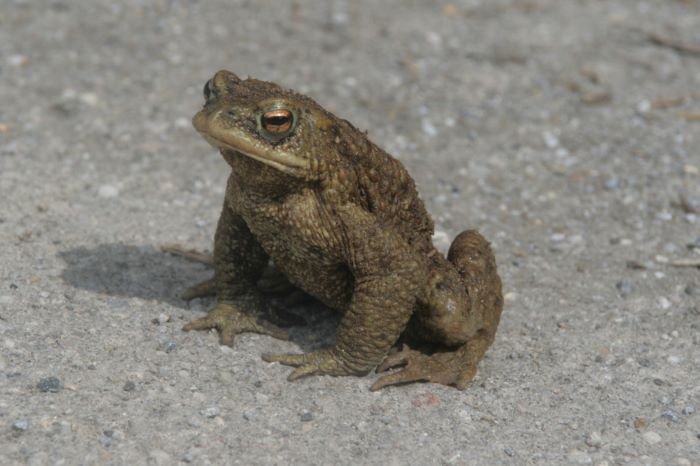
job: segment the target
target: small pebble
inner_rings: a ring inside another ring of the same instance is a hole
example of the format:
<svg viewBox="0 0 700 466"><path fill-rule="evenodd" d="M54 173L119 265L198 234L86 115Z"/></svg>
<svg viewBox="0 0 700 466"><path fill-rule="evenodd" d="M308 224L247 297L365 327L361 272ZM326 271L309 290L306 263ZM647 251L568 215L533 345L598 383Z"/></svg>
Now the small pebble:
<svg viewBox="0 0 700 466"><path fill-rule="evenodd" d="M17 153L19 149L18 145L16 141L13 141L9 143L1 146L0 147L0 154L11 155L13 155Z"/></svg>
<svg viewBox="0 0 700 466"><path fill-rule="evenodd" d="M173 351L177 348L177 345L175 341L169 340L163 346L163 350L167 353L169 353Z"/></svg>
<svg viewBox="0 0 700 466"><path fill-rule="evenodd" d="M23 66L29 63L29 58L23 55L19 54L12 54L7 57L7 63L11 66L20 67L18 66Z"/></svg>
<svg viewBox="0 0 700 466"><path fill-rule="evenodd" d="M152 464L158 466L165 465L169 465L173 464L173 460L171 456L166 452L162 450L154 450L149 452L148 459L148 464Z"/></svg>
<svg viewBox="0 0 700 466"><path fill-rule="evenodd" d="M648 443L652 445L659 443L662 439L660 435L657 433L653 431L647 431L642 434L643 439Z"/></svg>
<svg viewBox="0 0 700 466"><path fill-rule="evenodd" d="M699 288L695 286L691 285L689 285L685 287L684 291L687 295L692 296L694 296L698 294L699 290Z"/></svg>
<svg viewBox="0 0 700 466"><path fill-rule="evenodd" d="M309 422L313 420L313 417L311 412L306 411L301 414L300 419L303 422Z"/></svg>
<svg viewBox="0 0 700 466"><path fill-rule="evenodd" d="M171 319L172 318L168 315L164 313L160 313L156 319L155 320L157 323L161 325L166 323L170 321Z"/></svg>
<svg viewBox="0 0 700 466"><path fill-rule="evenodd" d="M98 192L99 197L106 198L113 198L118 196L119 195L119 191L117 187L110 185L103 185L99 187Z"/></svg>
<svg viewBox="0 0 700 466"><path fill-rule="evenodd" d="M555 233L550 236L550 240L554 242L560 242L567 238L566 237L564 234L560 233Z"/></svg>
<svg viewBox="0 0 700 466"><path fill-rule="evenodd" d="M435 196L431 199L437 204L445 204L448 202L448 198L446 195L442 194Z"/></svg>
<svg viewBox="0 0 700 466"><path fill-rule="evenodd" d="M669 221L673 219L673 213L669 211L662 211L656 214L656 218L662 221Z"/></svg>
<svg viewBox="0 0 700 466"><path fill-rule="evenodd" d="M105 430L107 431L104 431L100 438L100 443L103 447L108 448L112 445L113 440L112 435L113 435L113 431L109 430Z"/></svg>
<svg viewBox="0 0 700 466"><path fill-rule="evenodd" d="M668 362L673 365L677 365L682 362L682 358L678 356L672 355L673 356L669 356L667 359Z"/></svg>
<svg viewBox="0 0 700 466"><path fill-rule="evenodd" d="M602 439L601 435L597 432L596 433L595 431L590 433L586 439L585 443L589 446L596 448L599 448L602 444Z"/></svg>
<svg viewBox="0 0 700 466"><path fill-rule="evenodd" d="M29 428L29 424L28 420L23 419L15 421L12 425L12 429L17 432L23 432L28 430Z"/></svg>
<svg viewBox="0 0 700 466"><path fill-rule="evenodd" d="M635 270L646 270L647 266L642 263L639 262L634 260L629 260L626 262L626 266L628 269Z"/></svg>
<svg viewBox="0 0 700 466"><path fill-rule="evenodd" d="M662 296L658 298L658 302L660 306L663 310L669 309L672 305L672 304L667 298Z"/></svg>
<svg viewBox="0 0 700 466"><path fill-rule="evenodd" d="M633 420L633 425L636 429L640 429L646 426L648 423L647 419L642 417L638 417Z"/></svg>
<svg viewBox="0 0 700 466"><path fill-rule="evenodd" d="M639 113L648 113L652 108L652 103L648 100L642 100L637 104L636 108Z"/></svg>
<svg viewBox="0 0 700 466"><path fill-rule="evenodd" d="M134 391L136 387L135 383L132 381L127 381L123 386L123 390L129 392Z"/></svg>
<svg viewBox="0 0 700 466"><path fill-rule="evenodd" d="M663 248L665 253L667 253L672 254L676 252L678 248L674 243L666 243Z"/></svg>
<svg viewBox="0 0 700 466"><path fill-rule="evenodd" d="M617 177L612 177L608 179L605 182L604 186L606 190L610 191L614 191L618 190L620 185L619 180Z"/></svg>
<svg viewBox="0 0 700 466"><path fill-rule="evenodd" d="M507 447L503 450L506 455L510 457L513 457L515 454L512 448Z"/></svg>
<svg viewBox="0 0 700 466"><path fill-rule="evenodd" d="M191 126L191 121L189 118L181 117L180 117L175 120L174 124L175 128L182 129L189 129Z"/></svg>
<svg viewBox="0 0 700 466"><path fill-rule="evenodd" d="M429 136L434 136L438 133L437 129L429 119L424 118L421 123L421 127L424 133Z"/></svg>
<svg viewBox="0 0 700 466"><path fill-rule="evenodd" d="M56 377L49 377L41 379L36 386L40 392L45 392L56 393L60 391L63 387L61 381Z"/></svg>
<svg viewBox="0 0 700 466"><path fill-rule="evenodd" d="M547 147L551 149L555 148L559 146L559 140L557 136L552 133L548 131L545 131L542 135L544 142Z"/></svg>
<svg viewBox="0 0 700 466"><path fill-rule="evenodd" d="M662 413L662 417L668 419L673 422L678 422L679 420L678 414L673 410L669 409Z"/></svg>
<svg viewBox="0 0 700 466"><path fill-rule="evenodd" d="M79 95L80 100L84 103L90 106L95 106L99 103L99 99L98 95L92 92L86 92Z"/></svg>
<svg viewBox="0 0 700 466"><path fill-rule="evenodd" d="M586 453L579 450L573 450L568 454L567 458L570 462L578 464L588 464L592 463L592 458Z"/></svg>
<svg viewBox="0 0 700 466"><path fill-rule="evenodd" d="M630 282L625 280L621 280L616 283L616 287L622 297L626 297L627 296L633 292L635 288L634 284Z"/></svg>
<svg viewBox="0 0 700 466"><path fill-rule="evenodd" d="M203 415L208 418L213 418L221 415L221 410L217 407L209 407L199 412Z"/></svg>
<svg viewBox="0 0 700 466"><path fill-rule="evenodd" d="M696 411L694 406L687 406L683 408L681 412L684 415L691 415L695 413L695 411Z"/></svg>

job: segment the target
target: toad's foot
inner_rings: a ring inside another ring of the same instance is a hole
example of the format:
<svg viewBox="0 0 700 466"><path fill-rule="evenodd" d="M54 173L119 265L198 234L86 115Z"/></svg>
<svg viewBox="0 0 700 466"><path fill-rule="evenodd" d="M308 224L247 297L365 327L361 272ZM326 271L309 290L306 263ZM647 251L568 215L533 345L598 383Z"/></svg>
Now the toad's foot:
<svg viewBox="0 0 700 466"><path fill-rule="evenodd" d="M453 352L441 352L428 355L409 348L405 344L399 352L388 355L385 359L376 369L377 374L395 368L402 368L397 371L381 377L371 386L370 390L375 391L391 385L422 381L454 386L461 390L472 380L476 372L477 364L470 361L465 361L460 350Z"/></svg>
<svg viewBox="0 0 700 466"><path fill-rule="evenodd" d="M255 316L239 309L237 305L233 303L218 303L206 316L192 321L183 327L183 331L216 329L220 335L220 342L222 345L233 346L234 338L236 334L248 332L257 333L271 336L275 338L286 340L288 337L287 332L273 324L260 320Z"/></svg>
<svg viewBox="0 0 700 466"><path fill-rule="evenodd" d="M268 362L278 362L284 365L292 366L297 368L288 376L288 381L293 381L306 376L315 375L330 375L334 376L351 375L360 375L369 371L363 370L354 370L340 359L333 349L325 349L302 354L263 354L262 359Z"/></svg>

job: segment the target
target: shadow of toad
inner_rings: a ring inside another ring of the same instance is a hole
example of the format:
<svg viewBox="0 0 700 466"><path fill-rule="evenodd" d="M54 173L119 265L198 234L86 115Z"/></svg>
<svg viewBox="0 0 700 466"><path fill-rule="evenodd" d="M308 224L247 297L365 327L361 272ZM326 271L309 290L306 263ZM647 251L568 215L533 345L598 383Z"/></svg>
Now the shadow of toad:
<svg viewBox="0 0 700 466"><path fill-rule="evenodd" d="M117 243L99 245L94 248L80 247L58 253L67 265L62 274L63 280L74 287L110 296L132 297L163 302L182 309L189 309L188 303L180 298L185 289L212 276L214 270L209 266L165 253L152 246L139 246ZM308 302L296 308L308 324L290 328L290 339L307 351L331 344L340 316L336 313L317 302ZM214 303L214 298L204 298L207 308Z"/></svg>
<svg viewBox="0 0 700 466"><path fill-rule="evenodd" d="M75 287L111 296L133 297L164 302L180 308L188 308L187 303L179 298L186 287L210 277L212 273L211 269L204 265L174 257L164 253L152 246L140 246L118 243L100 245L94 248L80 247L58 253L67 265L62 274L63 281Z"/></svg>

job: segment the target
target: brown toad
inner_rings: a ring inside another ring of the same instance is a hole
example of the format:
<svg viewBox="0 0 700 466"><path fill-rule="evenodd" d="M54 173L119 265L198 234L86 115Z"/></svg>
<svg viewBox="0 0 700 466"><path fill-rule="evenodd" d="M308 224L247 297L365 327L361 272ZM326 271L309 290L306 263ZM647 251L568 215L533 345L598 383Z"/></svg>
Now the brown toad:
<svg viewBox="0 0 700 466"><path fill-rule="evenodd" d="M412 179L400 162L369 141L364 133L320 107L314 100L272 83L251 79L242 80L229 71L219 71L204 87L205 104L192 121L198 132L218 149L232 169L214 241L214 278L187 290L185 299L217 293L217 303L207 316L185 325L185 330L217 328L223 344L232 345L235 333L256 332L284 338L286 332L261 318L269 308L257 282L270 260L291 284L342 313L334 347L303 354L263 355L263 359L296 367L289 381L308 375L362 375L377 367L377 372L401 368L379 378L370 389L414 381L429 381L463 388L474 378L478 363L494 338L503 305L500 279L489 243L476 231L463 231L453 242L446 259L432 245L433 223L418 195ZM401 341L429 349L425 352L407 348L389 353L401 336Z"/></svg>

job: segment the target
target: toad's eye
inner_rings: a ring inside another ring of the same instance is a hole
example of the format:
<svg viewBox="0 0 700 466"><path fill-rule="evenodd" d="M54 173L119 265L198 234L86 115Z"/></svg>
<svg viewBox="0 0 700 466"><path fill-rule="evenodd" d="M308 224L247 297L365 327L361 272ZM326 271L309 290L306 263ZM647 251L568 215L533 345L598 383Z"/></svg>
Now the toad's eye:
<svg viewBox="0 0 700 466"><path fill-rule="evenodd" d="M274 136L279 136L283 135L291 130L294 122L294 116L291 111L284 109L276 109L265 112L260 118L260 124L263 130Z"/></svg>
<svg viewBox="0 0 700 466"><path fill-rule="evenodd" d="M203 94L205 101L206 102L210 102L209 101L212 97L216 97L216 93L212 86L212 82L213 81L209 80L205 83L203 90Z"/></svg>

